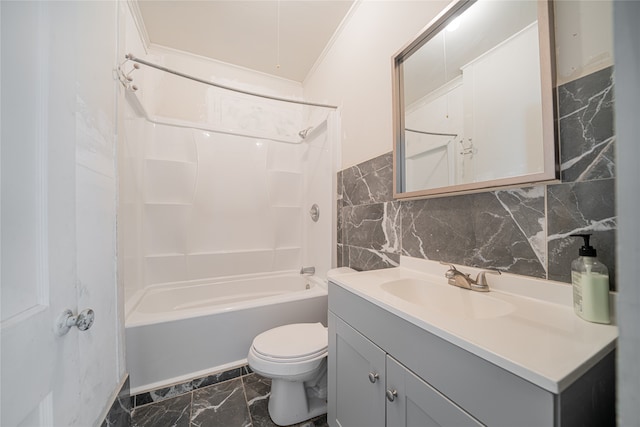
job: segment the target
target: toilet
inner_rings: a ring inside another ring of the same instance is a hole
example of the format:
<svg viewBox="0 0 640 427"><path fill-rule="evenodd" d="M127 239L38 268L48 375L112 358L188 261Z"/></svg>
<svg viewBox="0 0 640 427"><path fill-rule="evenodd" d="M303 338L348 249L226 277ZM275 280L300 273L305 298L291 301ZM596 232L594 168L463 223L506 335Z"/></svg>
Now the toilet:
<svg viewBox="0 0 640 427"><path fill-rule="evenodd" d="M320 323L301 323L285 325L265 331L254 338L248 356L248 363L253 371L271 380L271 393L268 406L269 415L275 424L283 426L298 423L323 414L327 412L327 360L328 330Z"/></svg>

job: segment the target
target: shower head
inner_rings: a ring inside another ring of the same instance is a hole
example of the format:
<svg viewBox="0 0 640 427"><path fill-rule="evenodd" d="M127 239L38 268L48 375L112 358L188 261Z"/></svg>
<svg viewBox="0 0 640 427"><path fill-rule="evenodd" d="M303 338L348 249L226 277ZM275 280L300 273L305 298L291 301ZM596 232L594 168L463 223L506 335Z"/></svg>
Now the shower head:
<svg viewBox="0 0 640 427"><path fill-rule="evenodd" d="M304 140L304 138L305 140L308 134L313 128L312 126L302 130L297 134Z"/></svg>

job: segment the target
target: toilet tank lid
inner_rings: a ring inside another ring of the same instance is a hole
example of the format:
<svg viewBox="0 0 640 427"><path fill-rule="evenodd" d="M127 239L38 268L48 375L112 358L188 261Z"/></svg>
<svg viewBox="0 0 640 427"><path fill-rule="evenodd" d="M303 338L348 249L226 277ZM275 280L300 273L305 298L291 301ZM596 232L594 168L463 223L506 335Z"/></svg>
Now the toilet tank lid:
<svg viewBox="0 0 640 427"><path fill-rule="evenodd" d="M302 323L300 324L290 324L274 328L264 332L255 337L253 343L253 347L257 352L266 356L285 359L296 358L313 355L326 350L328 343L328 335L327 328L320 323Z"/></svg>

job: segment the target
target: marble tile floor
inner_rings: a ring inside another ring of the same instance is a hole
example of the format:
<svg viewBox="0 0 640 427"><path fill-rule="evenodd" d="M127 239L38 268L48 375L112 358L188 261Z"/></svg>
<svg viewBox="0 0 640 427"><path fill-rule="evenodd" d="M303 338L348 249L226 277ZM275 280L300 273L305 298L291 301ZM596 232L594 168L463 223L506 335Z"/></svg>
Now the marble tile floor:
<svg viewBox="0 0 640 427"><path fill-rule="evenodd" d="M270 391L270 380L254 373L247 374L211 385L203 387L159 401L136 406L132 413L132 426L137 427L269 427L277 426L269 417L267 408ZM326 415L295 425L295 427L328 427Z"/></svg>

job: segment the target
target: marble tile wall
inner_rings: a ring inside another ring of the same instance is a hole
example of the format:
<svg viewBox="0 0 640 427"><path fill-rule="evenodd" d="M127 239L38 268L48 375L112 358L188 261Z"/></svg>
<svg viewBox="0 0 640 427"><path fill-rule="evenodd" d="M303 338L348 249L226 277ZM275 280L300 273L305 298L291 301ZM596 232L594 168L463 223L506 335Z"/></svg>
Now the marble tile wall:
<svg viewBox="0 0 640 427"><path fill-rule="evenodd" d="M339 172L337 195L338 266L348 266L362 271L397 266L401 255L478 267L495 268L512 273L561 281L570 282L570 262L578 256L581 240L569 237L571 233L592 233L592 245L598 249L598 257L609 268L611 284L615 289L615 242L616 236L615 191L613 72L611 67L558 87L559 113L558 127L561 152L561 169L562 183L439 198L409 201L394 201L392 197L392 153L388 153Z"/></svg>

